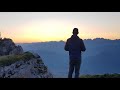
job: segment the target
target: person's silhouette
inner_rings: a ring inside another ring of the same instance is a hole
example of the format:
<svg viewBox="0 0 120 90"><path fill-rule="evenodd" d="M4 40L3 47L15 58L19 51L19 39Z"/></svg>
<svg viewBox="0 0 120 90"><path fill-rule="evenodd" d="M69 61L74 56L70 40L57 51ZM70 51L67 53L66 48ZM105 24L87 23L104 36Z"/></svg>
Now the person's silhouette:
<svg viewBox="0 0 120 90"><path fill-rule="evenodd" d="M75 78L79 78L79 72L81 64L81 51L85 51L86 50L83 40L81 39L77 36L79 32L78 33L78 28L74 28L73 31L73 36L72 34L71 38L67 39L67 41L64 48L66 51L69 51L69 60L70 58L69 65L69 69L68 78L72 78L72 74L73 74L75 68Z"/></svg>

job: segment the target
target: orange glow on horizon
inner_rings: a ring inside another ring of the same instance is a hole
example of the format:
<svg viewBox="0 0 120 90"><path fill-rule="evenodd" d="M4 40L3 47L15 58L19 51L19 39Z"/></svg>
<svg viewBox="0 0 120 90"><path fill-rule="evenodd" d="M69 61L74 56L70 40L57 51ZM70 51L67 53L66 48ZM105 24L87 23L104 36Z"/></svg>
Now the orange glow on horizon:
<svg viewBox="0 0 120 90"><path fill-rule="evenodd" d="M71 37L72 34L70 35L65 38L58 38L54 37L41 39L39 37L37 38L38 37L34 38L31 37L27 38L10 38L13 39L14 42L19 43L27 43L38 42L42 42L55 41L62 41L60 40L64 41L68 40L67 39ZM83 39L90 39L101 38L115 40L116 39L120 39L119 36L117 36L118 38L115 37L114 34L109 35L103 34L98 34L102 36L97 37L95 36L91 36L91 34L86 35L88 34L80 34L82 35L79 34L78 36ZM61 37L62 37L62 36L61 35ZM103 36L105 37L102 37Z"/></svg>
<svg viewBox="0 0 120 90"><path fill-rule="evenodd" d="M42 35L44 36L40 36L39 33L37 33L34 35L30 33L29 32L26 36L25 34L22 36L18 35L18 37L15 37L15 35L9 35L5 34L7 35L4 34L5 37L1 37L3 38L7 37L5 38L10 38L16 43L26 43L39 42L43 42L54 41L58 41L62 40L65 41L69 38L71 37L72 33L70 32L71 33L62 34L58 36L57 33L51 34L52 35L44 34ZM78 36L83 39L87 39L102 38L114 40L115 39L120 39L120 37L118 33L86 33L88 34L84 33L79 33Z"/></svg>
<svg viewBox="0 0 120 90"><path fill-rule="evenodd" d="M73 22L71 23L67 21L66 21L59 20L59 22L55 20L46 20L48 21L43 21L41 22L37 21L25 23L22 25L17 26L10 28L12 29L7 28L5 29L7 30L9 29L9 31L5 32L6 31L2 32L3 39L5 35L6 38L9 38L13 39L14 42L19 43L24 43L39 42L54 41L58 41L62 40L65 41L69 38L71 37L73 28L76 27L79 29L79 32L78 36L83 39L92 39L97 38L114 39L120 39L120 33L110 32L104 32L104 33L100 30L104 30L104 28L98 27L94 27L91 25L85 25L80 23L80 25L78 22L74 23ZM76 24L77 23L79 24ZM107 31L107 28L106 29Z"/></svg>

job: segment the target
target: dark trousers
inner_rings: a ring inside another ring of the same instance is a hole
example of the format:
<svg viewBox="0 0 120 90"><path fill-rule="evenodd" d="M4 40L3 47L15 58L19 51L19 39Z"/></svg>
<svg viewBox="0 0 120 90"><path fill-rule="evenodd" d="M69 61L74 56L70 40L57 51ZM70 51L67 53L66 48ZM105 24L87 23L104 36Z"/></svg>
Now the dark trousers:
<svg viewBox="0 0 120 90"><path fill-rule="evenodd" d="M81 60L70 60L69 65L69 69L68 78L72 78L72 75L75 69L75 74L74 78L79 78L79 73L81 62Z"/></svg>

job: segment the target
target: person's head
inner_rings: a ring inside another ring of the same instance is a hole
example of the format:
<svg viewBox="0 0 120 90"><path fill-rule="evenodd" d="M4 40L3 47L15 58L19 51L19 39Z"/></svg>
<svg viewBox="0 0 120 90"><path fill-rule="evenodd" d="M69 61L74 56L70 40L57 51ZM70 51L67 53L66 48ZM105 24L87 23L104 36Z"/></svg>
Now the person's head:
<svg viewBox="0 0 120 90"><path fill-rule="evenodd" d="M78 29L79 28L74 28L73 31L73 35L75 35L79 34Z"/></svg>

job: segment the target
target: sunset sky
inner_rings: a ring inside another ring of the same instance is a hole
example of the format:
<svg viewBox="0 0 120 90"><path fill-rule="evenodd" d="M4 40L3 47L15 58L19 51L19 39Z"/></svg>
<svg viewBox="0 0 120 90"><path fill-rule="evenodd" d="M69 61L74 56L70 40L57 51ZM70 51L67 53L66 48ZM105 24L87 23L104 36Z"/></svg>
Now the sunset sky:
<svg viewBox="0 0 120 90"><path fill-rule="evenodd" d="M72 31L74 27L77 27L79 30L79 37L81 37L83 39L87 39L91 38L91 39L99 37L101 38L112 39L120 39L120 12L0 12L0 31L2 35L2 38L5 38L4 37L13 39L15 43L22 42L32 42L57 41L64 40L64 41L72 35Z"/></svg>

